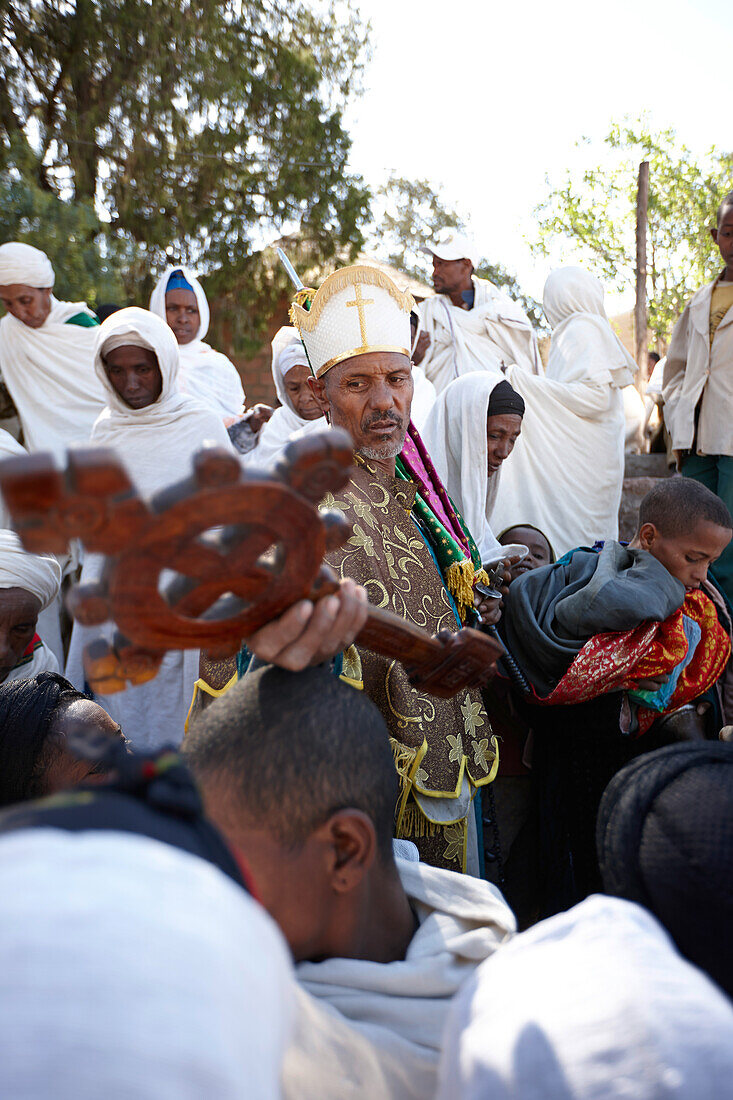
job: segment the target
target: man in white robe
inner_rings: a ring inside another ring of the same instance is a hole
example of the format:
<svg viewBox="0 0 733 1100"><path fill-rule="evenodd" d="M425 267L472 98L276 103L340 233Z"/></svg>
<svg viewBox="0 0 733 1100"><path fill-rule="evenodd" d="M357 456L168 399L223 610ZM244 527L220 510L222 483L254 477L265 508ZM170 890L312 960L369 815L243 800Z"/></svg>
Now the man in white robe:
<svg viewBox="0 0 733 1100"><path fill-rule="evenodd" d="M294 1099L340 1100L352 1095L360 1100L421 1100L434 1094L443 1029L452 997L481 963L515 932L514 916L497 889L486 881L393 856L394 809L398 798L397 779L384 721L368 698L322 667L295 674L268 666L249 673L204 711L187 733L183 752L199 783L209 815L248 862L260 898L285 935L295 958L300 988L296 1037L285 1062L285 1096Z"/></svg>
<svg viewBox="0 0 733 1100"><path fill-rule="evenodd" d="M473 243L461 236L450 235L428 245L425 250L433 257L433 283L436 295L423 301L420 306L422 327L430 341L424 356L417 350L412 360L423 368L427 377L439 392L460 375L480 369L500 373L512 364L520 364L533 373L542 374L542 368L537 341L531 322L520 306L490 282L476 276L473 271L478 258Z"/></svg>
<svg viewBox="0 0 733 1100"><path fill-rule="evenodd" d="M93 425L105 405L105 398L93 366L95 333L98 323L85 304L60 302L51 293L56 278L51 263L43 252L26 244L11 242L0 246L0 298L7 312L0 323L0 372L18 412L26 447L31 451L50 451L61 460L69 445L87 441Z"/></svg>

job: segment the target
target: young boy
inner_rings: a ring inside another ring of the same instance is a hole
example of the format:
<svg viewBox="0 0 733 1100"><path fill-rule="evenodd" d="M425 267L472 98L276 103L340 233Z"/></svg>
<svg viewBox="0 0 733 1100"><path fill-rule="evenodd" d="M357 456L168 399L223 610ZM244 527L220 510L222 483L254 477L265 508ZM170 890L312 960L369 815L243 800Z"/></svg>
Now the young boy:
<svg viewBox="0 0 733 1100"><path fill-rule="evenodd" d="M509 649L532 686L525 715L534 732L532 765L538 791L542 862L547 874L544 915L572 904L600 888L594 840L595 817L602 792L614 774L631 758L681 735L664 722L670 715L695 716L697 703L722 676L730 657L729 619L722 604L719 613L707 575L731 541L733 521L722 500L695 480L674 477L659 482L642 501L636 535L629 546L607 541L599 551L577 548L552 565L525 573L511 584L500 629ZM715 712L708 733L715 736L727 717Z"/></svg>
<svg viewBox="0 0 733 1100"><path fill-rule="evenodd" d="M723 199L718 211L716 228L711 229L711 235L719 249L725 266L714 282L705 286L691 298L675 328L668 351L663 378L664 417L678 466L684 476L696 479L717 494L729 509L733 509L733 191ZM733 548L729 545L713 569L713 575L723 590L729 604L733 607Z"/></svg>

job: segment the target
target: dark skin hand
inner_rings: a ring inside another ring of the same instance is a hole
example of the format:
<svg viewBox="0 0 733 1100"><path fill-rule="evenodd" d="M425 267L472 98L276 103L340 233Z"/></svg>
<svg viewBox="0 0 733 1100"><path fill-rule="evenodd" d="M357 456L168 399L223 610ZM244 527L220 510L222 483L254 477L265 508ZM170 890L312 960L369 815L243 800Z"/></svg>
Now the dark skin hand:
<svg viewBox="0 0 733 1100"><path fill-rule="evenodd" d="M431 341L430 337L427 332L422 331L419 336L414 350L412 356L412 361L414 365L420 365L430 345Z"/></svg>
<svg viewBox="0 0 733 1100"><path fill-rule="evenodd" d="M26 286L22 284L12 284L5 286L0 286L0 300L8 313L29 327L34 328L40 328L45 322L51 310L51 300L52 292L51 288L39 289Z"/></svg>
<svg viewBox="0 0 733 1100"><path fill-rule="evenodd" d="M265 423L270 419L273 414L274 410L271 406L263 403L259 403L254 406L245 412L244 419L249 418L250 426L254 434L257 434Z"/></svg>
<svg viewBox="0 0 733 1100"><path fill-rule="evenodd" d="M520 559L516 557L508 557L499 563L503 568L503 582L499 589L502 593L502 598L489 597L475 589L474 594L474 604L483 625L496 626L501 618L504 602L504 598L508 593L512 575L512 571Z"/></svg>

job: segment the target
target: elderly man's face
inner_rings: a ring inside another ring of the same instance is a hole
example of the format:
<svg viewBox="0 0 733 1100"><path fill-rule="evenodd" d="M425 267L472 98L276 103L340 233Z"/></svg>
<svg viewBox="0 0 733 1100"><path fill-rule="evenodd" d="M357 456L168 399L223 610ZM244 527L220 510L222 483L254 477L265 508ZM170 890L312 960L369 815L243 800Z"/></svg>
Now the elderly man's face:
<svg viewBox="0 0 733 1100"><path fill-rule="evenodd" d="M433 254L433 286L437 294L449 294L471 289L471 281L472 265L470 259L462 259L450 261L444 260Z"/></svg>
<svg viewBox="0 0 733 1100"><path fill-rule="evenodd" d="M124 345L107 353L104 360L106 374L115 391L130 408L141 409L148 407L158 399L162 391L162 376L155 354L148 349L130 345Z"/></svg>
<svg viewBox="0 0 733 1100"><path fill-rule="evenodd" d="M14 587L0 590L0 682L4 681L20 660L35 635L37 619L41 608L40 600L25 589Z"/></svg>
<svg viewBox="0 0 733 1100"><path fill-rule="evenodd" d="M345 429L350 433L356 451L365 457L377 460L393 459L401 452L409 422L413 390L411 366L408 356L393 352L370 352L347 360L331 368L322 378L309 380L315 396L324 413L330 414L332 424Z"/></svg>
<svg viewBox="0 0 733 1100"><path fill-rule="evenodd" d="M40 289L18 284L0 286L0 298L7 312L21 322L31 328L40 328L45 322L51 310L51 298L52 292L50 288Z"/></svg>

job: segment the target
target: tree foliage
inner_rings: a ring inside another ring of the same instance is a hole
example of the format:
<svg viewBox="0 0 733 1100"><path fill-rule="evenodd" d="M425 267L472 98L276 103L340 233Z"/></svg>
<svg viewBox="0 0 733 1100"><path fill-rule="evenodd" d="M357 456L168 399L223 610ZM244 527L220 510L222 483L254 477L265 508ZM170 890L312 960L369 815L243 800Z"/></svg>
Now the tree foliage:
<svg viewBox="0 0 733 1100"><path fill-rule="evenodd" d="M720 200L733 186L733 154L711 149L698 156L680 141L672 128L654 132L645 118L612 124L604 140L604 164L584 169L578 176L569 172L536 209L540 235L534 250L545 255L559 244L565 258L587 263L613 289L621 293L635 288L636 244L636 195L639 162L650 161L648 240L649 331L663 344L669 337L674 323L691 294L720 270L720 256L709 235ZM577 144L591 146L588 138Z"/></svg>
<svg viewBox="0 0 733 1100"><path fill-rule="evenodd" d="M365 52L367 28L359 22L349 0L334 0L317 8L299 0L61 0L0 0L0 59L5 79L0 85L0 134L20 152L25 176L39 192L105 213L107 239L126 258L128 290L148 289L151 269L164 264L167 252L202 269L246 270L263 234L294 226L326 256L345 243L357 247L369 192L347 169L350 140L342 124L343 107L357 88Z"/></svg>
<svg viewBox="0 0 733 1100"><path fill-rule="evenodd" d="M412 276L430 283L432 266L431 258L420 249L444 230L454 229L458 232L466 232L466 221L457 210L447 205L428 180L410 180L392 174L384 185L376 190L374 198L373 220L370 232L370 243L380 258ZM521 304L535 325L543 327L544 319L540 305L523 292L515 276L502 265L482 259L477 266L476 275L493 282Z"/></svg>

